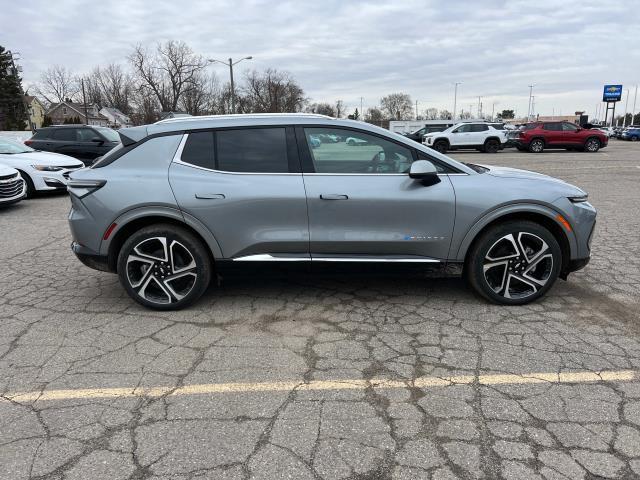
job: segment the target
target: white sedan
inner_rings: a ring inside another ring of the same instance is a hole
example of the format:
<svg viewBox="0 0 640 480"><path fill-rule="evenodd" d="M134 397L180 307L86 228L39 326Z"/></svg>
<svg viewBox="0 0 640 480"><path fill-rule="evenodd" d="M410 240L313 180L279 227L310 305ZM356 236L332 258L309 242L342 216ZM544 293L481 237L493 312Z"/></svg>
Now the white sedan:
<svg viewBox="0 0 640 480"><path fill-rule="evenodd" d="M70 172L85 167L82 162L72 157L65 155L35 150L21 143L0 136L0 164L15 168L20 174L26 183L27 197L32 197L36 191L52 191L65 189Z"/></svg>
<svg viewBox="0 0 640 480"><path fill-rule="evenodd" d="M20 201L26 196L26 188L24 180L20 176L16 169L0 164L0 206L2 206Z"/></svg>

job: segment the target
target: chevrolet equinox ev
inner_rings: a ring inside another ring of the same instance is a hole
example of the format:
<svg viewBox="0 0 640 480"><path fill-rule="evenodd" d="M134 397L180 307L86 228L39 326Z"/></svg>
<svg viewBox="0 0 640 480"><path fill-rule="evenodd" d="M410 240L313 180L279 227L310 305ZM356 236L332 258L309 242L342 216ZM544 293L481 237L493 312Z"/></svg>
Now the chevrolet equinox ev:
<svg viewBox="0 0 640 480"><path fill-rule="evenodd" d="M462 273L476 292L492 302L513 305L525 304L544 295L557 280L587 265L596 213L583 190L555 178L522 170L460 163L408 138L365 123L310 114L264 114L179 118L119 131L121 143L91 167L73 172L68 186L72 205L69 222L73 238L72 250L86 266L116 273L128 294L143 306L163 310L183 308L197 300L206 290L213 275L244 265L278 267L300 265L310 269L338 261L346 269L367 263L379 268L392 265ZM321 138L336 139L330 142L312 141Z"/></svg>

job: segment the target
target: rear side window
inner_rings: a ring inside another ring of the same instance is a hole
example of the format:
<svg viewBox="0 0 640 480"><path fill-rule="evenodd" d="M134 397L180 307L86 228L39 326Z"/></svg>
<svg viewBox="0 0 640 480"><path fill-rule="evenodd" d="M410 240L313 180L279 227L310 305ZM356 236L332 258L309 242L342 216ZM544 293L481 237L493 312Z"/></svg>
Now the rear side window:
<svg viewBox="0 0 640 480"><path fill-rule="evenodd" d="M63 128L54 130L53 139L57 140L66 141L76 141L77 137L77 129L73 128Z"/></svg>
<svg viewBox="0 0 640 480"><path fill-rule="evenodd" d="M214 133L210 131L208 132L200 132L190 133L184 147L181 157L181 161L200 167L210 169L215 169L214 154Z"/></svg>
<svg viewBox="0 0 640 480"><path fill-rule="evenodd" d="M38 129L34 134L31 139L43 139L50 138L51 134L51 130L49 129Z"/></svg>
<svg viewBox="0 0 640 480"><path fill-rule="evenodd" d="M486 131L488 130L488 126L484 124L472 124L471 127L470 131L473 132L479 132Z"/></svg>
<svg viewBox="0 0 640 480"><path fill-rule="evenodd" d="M492 124L492 127L497 130L505 130L505 128L504 124Z"/></svg>
<svg viewBox="0 0 640 480"><path fill-rule="evenodd" d="M287 153L286 132L285 128L254 128L252 129L222 130L216 132L216 169L220 171L254 173L285 173L289 171Z"/></svg>

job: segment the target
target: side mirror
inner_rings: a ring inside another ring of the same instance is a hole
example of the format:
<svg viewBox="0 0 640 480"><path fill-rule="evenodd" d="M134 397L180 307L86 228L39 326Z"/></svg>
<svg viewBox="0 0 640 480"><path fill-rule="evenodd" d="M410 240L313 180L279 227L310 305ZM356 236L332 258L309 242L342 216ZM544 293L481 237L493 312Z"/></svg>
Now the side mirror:
<svg viewBox="0 0 640 480"><path fill-rule="evenodd" d="M437 171L436 167L430 162L426 160L417 160L411 164L409 174L410 178L423 181L421 182L426 186L435 184L440 182Z"/></svg>

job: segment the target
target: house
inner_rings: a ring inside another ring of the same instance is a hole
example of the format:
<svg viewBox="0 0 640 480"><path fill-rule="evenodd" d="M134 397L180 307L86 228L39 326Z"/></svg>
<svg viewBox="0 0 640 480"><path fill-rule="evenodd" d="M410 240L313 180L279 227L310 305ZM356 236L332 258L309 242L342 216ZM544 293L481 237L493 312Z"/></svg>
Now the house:
<svg viewBox="0 0 640 480"><path fill-rule="evenodd" d="M68 123L77 117L81 124L100 126L108 126L108 122L107 118L100 114L97 104L87 104L86 109L88 118L85 117L85 104L75 103L68 99L67 101L51 104L49 109L45 114L51 118L53 125L65 124L65 119Z"/></svg>
<svg viewBox="0 0 640 480"><path fill-rule="evenodd" d="M164 111L160 113L160 120L161 120L184 117L190 117L191 115L185 112Z"/></svg>
<svg viewBox="0 0 640 480"><path fill-rule="evenodd" d="M116 108L110 107L104 107L98 112L107 119L109 123L109 127L117 129L122 128L129 127L133 126L133 123L130 117L129 117Z"/></svg>
<svg viewBox="0 0 640 480"><path fill-rule="evenodd" d="M27 129L34 130L42 127L46 110L44 106L37 97L28 95L24 95L23 100L29 117Z"/></svg>

